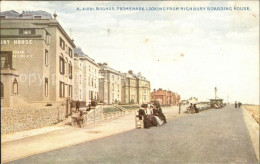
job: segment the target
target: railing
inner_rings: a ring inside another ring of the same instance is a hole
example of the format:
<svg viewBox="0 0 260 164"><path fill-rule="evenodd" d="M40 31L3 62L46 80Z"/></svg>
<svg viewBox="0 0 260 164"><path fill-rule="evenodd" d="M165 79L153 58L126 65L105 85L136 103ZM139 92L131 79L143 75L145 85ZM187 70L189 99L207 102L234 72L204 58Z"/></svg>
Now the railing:
<svg viewBox="0 0 260 164"><path fill-rule="evenodd" d="M103 118L103 106L101 105L99 105L95 107L90 108L92 109L86 113L85 118L85 124L87 124L95 122L99 120L102 120Z"/></svg>
<svg viewBox="0 0 260 164"><path fill-rule="evenodd" d="M104 121L105 120L110 119L117 118L126 114L125 111L116 111L118 112L114 112L104 113L103 116Z"/></svg>
<svg viewBox="0 0 260 164"><path fill-rule="evenodd" d="M95 122L104 120L113 119L123 116L127 114L132 114L130 113L136 112L136 110L132 111L134 110L129 111L123 110L122 109L119 111L115 112L103 113L103 108L104 110L103 104L99 104L99 105L95 107L91 107L91 110L87 112L88 111L84 111L83 113L83 120L81 119L82 117L79 116L79 114L73 115L71 118L72 126L77 126L80 124L76 123L79 120L83 121L82 123L83 126L85 126L91 123L95 123ZM81 125L80 126L81 128Z"/></svg>

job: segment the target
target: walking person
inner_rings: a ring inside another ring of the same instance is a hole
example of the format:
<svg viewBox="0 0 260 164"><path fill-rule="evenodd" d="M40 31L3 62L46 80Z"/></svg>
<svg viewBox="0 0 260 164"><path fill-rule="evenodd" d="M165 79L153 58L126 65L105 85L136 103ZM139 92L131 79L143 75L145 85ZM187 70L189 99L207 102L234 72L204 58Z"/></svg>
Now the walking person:
<svg viewBox="0 0 260 164"><path fill-rule="evenodd" d="M242 104L241 102L238 102L238 108L240 108Z"/></svg>
<svg viewBox="0 0 260 164"><path fill-rule="evenodd" d="M237 101L235 101L235 108L237 108Z"/></svg>
<svg viewBox="0 0 260 164"><path fill-rule="evenodd" d="M181 103L179 103L179 114L181 114Z"/></svg>
<svg viewBox="0 0 260 164"><path fill-rule="evenodd" d="M80 104L79 99L76 103L76 112L80 111L79 110Z"/></svg>
<svg viewBox="0 0 260 164"><path fill-rule="evenodd" d="M89 102L88 107L87 106L86 111L90 111L91 109L91 102Z"/></svg>

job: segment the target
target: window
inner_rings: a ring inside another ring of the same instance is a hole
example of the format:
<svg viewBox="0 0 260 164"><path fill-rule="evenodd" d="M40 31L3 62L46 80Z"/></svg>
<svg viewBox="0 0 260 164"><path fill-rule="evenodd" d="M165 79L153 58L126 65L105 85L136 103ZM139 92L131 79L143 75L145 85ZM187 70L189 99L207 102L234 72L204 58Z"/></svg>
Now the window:
<svg viewBox="0 0 260 164"><path fill-rule="evenodd" d="M45 78L45 96L48 96L48 78Z"/></svg>
<svg viewBox="0 0 260 164"><path fill-rule="evenodd" d="M88 77L88 86L90 86L90 77Z"/></svg>
<svg viewBox="0 0 260 164"><path fill-rule="evenodd" d="M80 76L80 85L81 83L81 74Z"/></svg>
<svg viewBox="0 0 260 164"><path fill-rule="evenodd" d="M73 49L69 48L69 56L72 57L72 50Z"/></svg>
<svg viewBox="0 0 260 164"><path fill-rule="evenodd" d="M18 94L18 83L16 77L13 82L13 94Z"/></svg>
<svg viewBox="0 0 260 164"><path fill-rule="evenodd" d="M72 85L70 85L69 88L69 95L72 99Z"/></svg>
<svg viewBox="0 0 260 164"><path fill-rule="evenodd" d="M2 82L1 83L1 98L4 98L4 86Z"/></svg>
<svg viewBox="0 0 260 164"><path fill-rule="evenodd" d="M65 44L64 40L60 37L60 46L64 51L65 49Z"/></svg>
<svg viewBox="0 0 260 164"><path fill-rule="evenodd" d="M72 63L70 61L69 66L69 78L72 79L72 73L73 75L72 67Z"/></svg>
<svg viewBox="0 0 260 164"><path fill-rule="evenodd" d="M68 47L69 46L65 45L65 51L68 55Z"/></svg>
<svg viewBox="0 0 260 164"><path fill-rule="evenodd" d="M60 73L63 74L64 74L64 61L63 54L61 54L59 63L60 63L59 67L60 65Z"/></svg>
<svg viewBox="0 0 260 164"><path fill-rule="evenodd" d="M5 19L7 17L5 16L0 16L1 19Z"/></svg>
<svg viewBox="0 0 260 164"><path fill-rule="evenodd" d="M60 98L63 98L65 95L65 89L64 82L61 82L60 80Z"/></svg>
<svg viewBox="0 0 260 164"><path fill-rule="evenodd" d="M45 42L48 46L50 43L50 33L49 35L46 31Z"/></svg>
<svg viewBox="0 0 260 164"><path fill-rule="evenodd" d="M92 77L92 86L91 84L92 88L94 86L94 82Z"/></svg>
<svg viewBox="0 0 260 164"><path fill-rule="evenodd" d="M1 62L0 65L1 63L1 68L12 68L12 51L1 51Z"/></svg>
<svg viewBox="0 0 260 164"><path fill-rule="evenodd" d="M67 62L68 64L68 59L66 58L64 61L64 74L68 74L68 65Z"/></svg>
<svg viewBox="0 0 260 164"><path fill-rule="evenodd" d="M48 66L48 50L45 49L45 65Z"/></svg>
<svg viewBox="0 0 260 164"><path fill-rule="evenodd" d="M19 29L19 34L28 35L35 34L35 32L36 34L35 29Z"/></svg>

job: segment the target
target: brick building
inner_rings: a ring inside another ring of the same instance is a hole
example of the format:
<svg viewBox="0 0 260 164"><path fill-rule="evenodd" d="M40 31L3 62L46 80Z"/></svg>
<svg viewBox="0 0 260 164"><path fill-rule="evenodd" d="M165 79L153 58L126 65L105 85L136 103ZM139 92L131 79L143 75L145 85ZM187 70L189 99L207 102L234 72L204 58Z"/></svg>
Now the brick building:
<svg viewBox="0 0 260 164"><path fill-rule="evenodd" d="M171 91L167 90L162 90L160 87L158 90L154 89L152 93L150 95L151 102L159 102L161 106L162 105L178 105L180 102L180 95Z"/></svg>

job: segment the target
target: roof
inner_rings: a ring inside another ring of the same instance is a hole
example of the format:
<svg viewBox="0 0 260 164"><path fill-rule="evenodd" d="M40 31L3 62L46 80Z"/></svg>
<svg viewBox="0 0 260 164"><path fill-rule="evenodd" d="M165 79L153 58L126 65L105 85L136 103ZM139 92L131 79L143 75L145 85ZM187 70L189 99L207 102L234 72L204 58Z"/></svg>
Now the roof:
<svg viewBox="0 0 260 164"><path fill-rule="evenodd" d="M101 64L99 64L100 69L103 69L105 71L109 71L114 73L119 74L119 71L117 71L114 69L110 67L105 63Z"/></svg>
<svg viewBox="0 0 260 164"><path fill-rule="evenodd" d="M5 18L14 18L19 16L20 14L17 12L13 10L7 10L9 11L0 12L0 16L5 16Z"/></svg>
<svg viewBox="0 0 260 164"><path fill-rule="evenodd" d="M79 57L81 60L87 60L93 64L99 67L99 66L96 62L95 64L95 60L91 58L83 52L81 48L77 47L78 48L74 48L74 52L75 56Z"/></svg>
<svg viewBox="0 0 260 164"><path fill-rule="evenodd" d="M2 16L5 16L5 19L52 19L52 15L49 13L45 11L40 10L34 11L23 11L21 14L13 10L9 10L9 11L0 12L1 17Z"/></svg>
<svg viewBox="0 0 260 164"><path fill-rule="evenodd" d="M74 49L74 53L79 57L86 57L87 55L83 52L81 48L78 47Z"/></svg>

